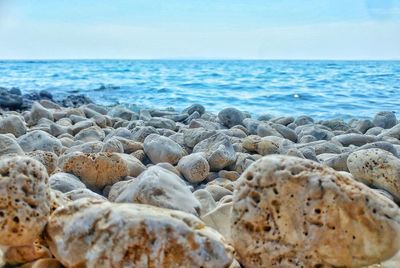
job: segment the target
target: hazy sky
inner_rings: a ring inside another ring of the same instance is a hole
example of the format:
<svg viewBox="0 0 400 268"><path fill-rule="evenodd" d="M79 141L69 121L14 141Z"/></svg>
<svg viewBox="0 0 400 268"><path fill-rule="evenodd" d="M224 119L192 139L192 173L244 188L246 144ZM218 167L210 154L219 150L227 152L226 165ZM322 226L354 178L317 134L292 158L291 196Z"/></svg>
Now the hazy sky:
<svg viewBox="0 0 400 268"><path fill-rule="evenodd" d="M97 58L124 58L133 59L152 58L159 59L180 58L293 59L400 59L400 0L0 0L0 59Z"/></svg>

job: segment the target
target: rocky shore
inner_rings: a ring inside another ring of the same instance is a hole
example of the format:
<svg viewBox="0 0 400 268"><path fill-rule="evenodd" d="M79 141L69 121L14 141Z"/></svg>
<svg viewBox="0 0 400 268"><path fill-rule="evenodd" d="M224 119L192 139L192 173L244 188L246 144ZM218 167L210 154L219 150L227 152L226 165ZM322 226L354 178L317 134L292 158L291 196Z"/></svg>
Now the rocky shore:
<svg viewBox="0 0 400 268"><path fill-rule="evenodd" d="M208 113L202 105L194 104L182 111L166 110L142 110L135 112L122 107L105 107L94 104L85 97L71 97L56 103L50 94L42 93L29 98L17 90L0 88L0 156L0 266L35 267L228 267L302 267L306 268L339 267L400 267L400 208L400 124L393 112L380 112L369 120L337 120L317 121L307 116L278 118L268 115L252 118L249 114L233 108L225 108L217 114Z"/></svg>

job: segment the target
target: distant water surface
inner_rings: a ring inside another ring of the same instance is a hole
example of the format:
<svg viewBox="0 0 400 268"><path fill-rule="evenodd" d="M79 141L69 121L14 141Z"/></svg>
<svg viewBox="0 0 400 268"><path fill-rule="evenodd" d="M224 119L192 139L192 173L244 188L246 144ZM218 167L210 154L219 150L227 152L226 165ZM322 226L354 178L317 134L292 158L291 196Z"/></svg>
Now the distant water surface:
<svg viewBox="0 0 400 268"><path fill-rule="evenodd" d="M84 93L98 103L106 105L122 104L131 107L162 108L171 107L180 110L193 103L201 103L210 111L218 111L225 107L235 107L257 115L268 113L276 115L308 115L321 119L335 118L370 117L380 110L400 112L400 61L158 61L122 60L65 60L61 61L0 61L0 87L18 87L25 93L37 90L49 90L57 100L71 94Z"/></svg>

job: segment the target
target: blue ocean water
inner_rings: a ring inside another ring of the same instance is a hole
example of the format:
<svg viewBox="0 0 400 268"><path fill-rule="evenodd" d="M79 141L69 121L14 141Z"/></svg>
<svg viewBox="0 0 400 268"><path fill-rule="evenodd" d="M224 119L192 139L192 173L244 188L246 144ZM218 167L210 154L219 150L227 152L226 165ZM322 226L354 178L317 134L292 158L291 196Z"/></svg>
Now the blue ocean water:
<svg viewBox="0 0 400 268"><path fill-rule="evenodd" d="M268 113L276 115L307 115L321 119L333 118L372 117L377 111L384 110L400 112L400 61L195 61L121 60L65 60L61 61L0 61L0 87L19 87L24 93L36 90L47 90L53 93L57 100L71 94L84 93L98 103L107 105L120 104L130 107L162 108L173 107L180 110L193 103L201 103L210 111L218 111L225 107L235 107L257 115Z"/></svg>

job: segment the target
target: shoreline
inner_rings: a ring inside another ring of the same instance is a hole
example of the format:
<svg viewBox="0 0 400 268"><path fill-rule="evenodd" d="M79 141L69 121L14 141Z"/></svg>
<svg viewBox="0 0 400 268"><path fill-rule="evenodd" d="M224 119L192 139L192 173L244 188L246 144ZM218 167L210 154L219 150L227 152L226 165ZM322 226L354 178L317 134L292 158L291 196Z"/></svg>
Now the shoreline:
<svg viewBox="0 0 400 268"><path fill-rule="evenodd" d="M138 113L121 107L106 107L86 102L84 98L70 98L71 107L62 107L48 96L38 102L31 100L31 108L20 112L1 111L0 119L0 245L7 248L4 252L6 262L22 264L32 262L72 266L85 262L89 267L130 266L145 267L143 260L158 267L232 267L274 267L280 265L295 267L293 263L307 267L318 265L380 267L398 251L400 243L400 182L397 176L400 172L400 123L393 112L380 112L371 120L333 120L315 121L309 116L271 118L267 116L255 119L234 108L226 108L217 113L209 113L202 105L194 104L179 112L168 110L142 110ZM328 251L320 255L320 243L324 244ZM363 246L367 241L374 250L369 252Z"/></svg>

